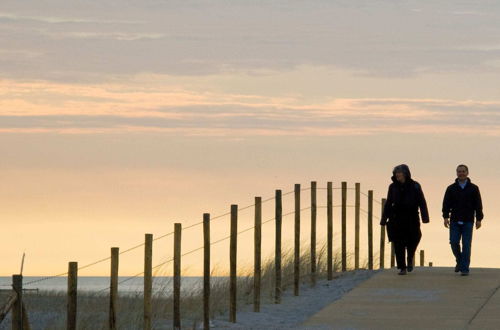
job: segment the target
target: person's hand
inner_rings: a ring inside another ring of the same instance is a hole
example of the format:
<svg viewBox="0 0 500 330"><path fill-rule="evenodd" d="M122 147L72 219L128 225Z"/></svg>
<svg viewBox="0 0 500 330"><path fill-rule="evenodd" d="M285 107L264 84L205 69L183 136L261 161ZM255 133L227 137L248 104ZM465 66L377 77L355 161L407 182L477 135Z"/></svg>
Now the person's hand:
<svg viewBox="0 0 500 330"><path fill-rule="evenodd" d="M447 228L449 228L450 222L449 218L445 218L444 221L444 226Z"/></svg>
<svg viewBox="0 0 500 330"><path fill-rule="evenodd" d="M385 226L387 222L387 220L383 219L380 221L380 225L383 226Z"/></svg>
<svg viewBox="0 0 500 330"><path fill-rule="evenodd" d="M482 228L481 227L481 221L476 221L476 229Z"/></svg>
<svg viewBox="0 0 500 330"><path fill-rule="evenodd" d="M430 219L425 219L421 221L424 223L429 223L430 221Z"/></svg>

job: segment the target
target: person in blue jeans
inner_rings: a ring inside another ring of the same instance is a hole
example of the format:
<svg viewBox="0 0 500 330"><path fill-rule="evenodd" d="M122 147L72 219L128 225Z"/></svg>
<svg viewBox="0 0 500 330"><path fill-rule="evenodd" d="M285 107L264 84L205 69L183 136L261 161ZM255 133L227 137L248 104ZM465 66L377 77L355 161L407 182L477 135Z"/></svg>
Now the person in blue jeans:
<svg viewBox="0 0 500 330"><path fill-rule="evenodd" d="M443 202L443 210L444 226L450 229L450 242L451 248L456 260L455 272L461 272L462 277L469 275L469 270L471 251L471 246L474 224L475 219L476 230L480 228L484 217L483 212L481 196L478 186L472 183L469 177L469 170L467 166L462 164L457 167L457 178L454 183L449 186L446 191Z"/></svg>

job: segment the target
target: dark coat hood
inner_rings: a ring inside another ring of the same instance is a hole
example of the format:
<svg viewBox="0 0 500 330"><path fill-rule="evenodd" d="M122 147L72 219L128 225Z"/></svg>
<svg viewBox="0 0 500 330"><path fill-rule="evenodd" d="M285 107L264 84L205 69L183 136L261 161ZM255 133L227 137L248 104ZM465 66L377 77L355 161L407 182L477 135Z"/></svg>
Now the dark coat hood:
<svg viewBox="0 0 500 330"><path fill-rule="evenodd" d="M395 175L396 172L401 171L405 174L407 181L411 181L412 180L411 175L410 169L409 169L408 165L404 164L403 164L396 166L393 170L393 174L391 178L393 182L397 182Z"/></svg>

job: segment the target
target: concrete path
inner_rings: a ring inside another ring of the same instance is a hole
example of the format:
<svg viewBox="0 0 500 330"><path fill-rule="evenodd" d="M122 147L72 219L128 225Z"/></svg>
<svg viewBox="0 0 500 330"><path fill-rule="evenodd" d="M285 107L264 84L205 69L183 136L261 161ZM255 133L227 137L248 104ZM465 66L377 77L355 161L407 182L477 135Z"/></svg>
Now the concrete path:
<svg viewBox="0 0 500 330"><path fill-rule="evenodd" d="M352 329L500 329L500 269L482 269L472 268L470 276L462 277L453 272L453 268L423 268L417 267L413 272L406 276L398 276L395 269L387 270L378 273L358 286L339 300L326 307L313 316L302 325L307 328Z"/></svg>

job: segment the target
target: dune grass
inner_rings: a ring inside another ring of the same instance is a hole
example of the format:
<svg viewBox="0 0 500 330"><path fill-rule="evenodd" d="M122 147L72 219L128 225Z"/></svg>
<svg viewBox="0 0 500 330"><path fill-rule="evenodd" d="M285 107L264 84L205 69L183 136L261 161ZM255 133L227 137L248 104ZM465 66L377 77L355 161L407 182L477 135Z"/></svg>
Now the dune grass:
<svg viewBox="0 0 500 330"><path fill-rule="evenodd" d="M62 292L25 293L24 299L28 312L32 329L65 329L66 295ZM107 293L78 292L78 329L107 329L109 300ZM119 329L141 329L143 324L143 302L142 293L124 294L119 296L117 315ZM154 293L153 300L153 329L172 329L172 321L173 299L171 295L172 279L168 278ZM203 295L201 285L199 290L183 290L181 297L181 308L183 328L192 329L199 329L203 318ZM218 318L226 318L229 307L229 278L215 268L212 272L211 289L211 319ZM270 256L262 261L261 300L262 305L274 302L274 296L275 288L274 284L275 272L274 257ZM246 269L240 268L237 282L238 308L253 303L253 270L251 266ZM294 260L293 249L287 247L282 254L282 291L293 290L294 276ZM300 276L301 286L311 286L311 280L309 246L304 246L301 250ZM317 250L317 281L327 278L326 244ZM340 253L334 253L333 264L334 272L339 272L341 268L341 262ZM10 329L10 319L5 319L1 325L0 329ZM348 268L352 270L352 256L348 255ZM6 299L6 295L0 295L0 304Z"/></svg>

